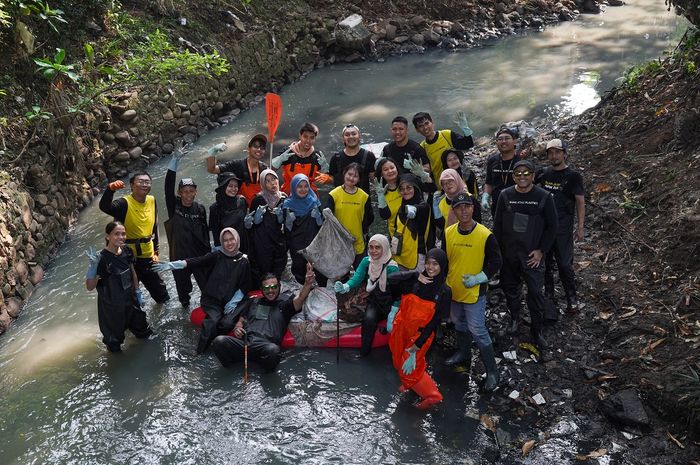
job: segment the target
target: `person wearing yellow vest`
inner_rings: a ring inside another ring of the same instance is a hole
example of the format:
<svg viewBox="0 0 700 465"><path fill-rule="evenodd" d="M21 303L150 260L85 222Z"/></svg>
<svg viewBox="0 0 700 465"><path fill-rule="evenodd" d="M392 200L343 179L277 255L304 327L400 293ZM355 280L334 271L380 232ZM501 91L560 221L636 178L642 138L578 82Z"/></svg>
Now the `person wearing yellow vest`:
<svg viewBox="0 0 700 465"><path fill-rule="evenodd" d="M394 160L390 158L382 158L378 160L375 172L375 178L372 183L377 197L377 201L380 217L387 221L387 225L390 239L394 236L395 218L401 205L402 199L398 188L399 178L399 168Z"/></svg>
<svg viewBox="0 0 700 465"><path fill-rule="evenodd" d="M355 249L356 257L353 266L356 270L365 253L365 236L374 218L369 195L357 186L360 178L360 166L356 163L350 163L343 171L344 184L333 189L329 194L328 207L340 222L355 239Z"/></svg>
<svg viewBox="0 0 700 465"><path fill-rule="evenodd" d="M440 231L440 238L444 237L444 231L450 226L457 223L457 219L451 207L452 200L460 193L465 193L472 195L459 173L454 169L448 168L441 173L439 185L443 192L438 191L433 197L433 215L436 226ZM481 218L479 204L475 201L473 217L475 221L480 222Z"/></svg>
<svg viewBox="0 0 700 465"><path fill-rule="evenodd" d="M402 271L413 270L421 272L424 268L430 222L430 206L424 201L419 179L413 175L409 173L400 176L399 189L402 198L402 202L395 219L395 231L392 241L392 249L393 257Z"/></svg>
<svg viewBox="0 0 700 465"><path fill-rule="evenodd" d="M444 361L446 365L465 364L469 370L471 366L471 345L473 339L479 349L486 371L486 377L483 389L487 392L492 392L498 385L499 377L493 345L485 321L486 294L489 278L497 273L502 263L501 254L497 240L489 229L473 220L474 200L472 196L464 192L457 195L452 202L452 208L458 222L445 230L445 237L442 246L447 255L449 264L447 283L452 290L451 320L455 324L458 348L457 352Z"/></svg>
<svg viewBox="0 0 700 465"><path fill-rule="evenodd" d="M448 129L436 131L430 114L426 112L420 112L415 114L412 120L414 127L426 139L419 144L424 148L430 164L433 180L438 181L443 170L441 157L444 151L450 148L456 148L462 150L466 150L474 146L472 135L473 132L469 126L466 116L463 112L458 112L456 123L463 130L463 135Z"/></svg>
<svg viewBox="0 0 700 465"><path fill-rule="evenodd" d="M115 181L109 184L99 203L100 210L114 217L114 220L123 223L126 230L126 243L132 251L135 257L134 267L138 278L144 285L154 300L158 303L163 303L170 298L164 282L156 272L152 270L152 265L158 261L159 243L157 221L157 207L155 197L149 195L152 185L152 178L147 172L141 171L134 174L130 179L131 194L113 201L114 192L124 187L124 181Z"/></svg>

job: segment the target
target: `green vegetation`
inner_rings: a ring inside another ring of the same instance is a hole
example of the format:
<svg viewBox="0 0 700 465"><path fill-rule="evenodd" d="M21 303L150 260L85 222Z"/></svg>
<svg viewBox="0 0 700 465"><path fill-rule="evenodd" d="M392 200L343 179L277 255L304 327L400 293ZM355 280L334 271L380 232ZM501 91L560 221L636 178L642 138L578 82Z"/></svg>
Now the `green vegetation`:
<svg viewBox="0 0 700 465"><path fill-rule="evenodd" d="M659 60L654 60L637 65L627 70L624 75L622 87L631 92L636 91L643 77L648 77L659 71L663 68L662 62Z"/></svg>
<svg viewBox="0 0 700 465"><path fill-rule="evenodd" d="M68 77L71 81L76 82L80 79L74 70L74 65L68 65L62 64L66 54L65 49L58 49L53 59L48 58L40 59L34 59L34 61L38 66L37 70L43 77L51 82L59 81L64 76Z"/></svg>
<svg viewBox="0 0 700 465"><path fill-rule="evenodd" d="M676 373L675 376L680 382L678 389L680 396L679 401L688 413L688 417L691 422L700 418L700 377L698 373L694 368L689 366L687 372Z"/></svg>

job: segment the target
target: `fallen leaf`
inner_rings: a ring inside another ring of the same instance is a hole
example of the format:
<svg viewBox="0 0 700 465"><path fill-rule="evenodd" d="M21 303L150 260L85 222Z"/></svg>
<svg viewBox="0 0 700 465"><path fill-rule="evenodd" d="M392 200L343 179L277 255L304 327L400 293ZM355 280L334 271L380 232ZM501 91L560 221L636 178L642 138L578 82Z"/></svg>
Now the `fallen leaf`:
<svg viewBox="0 0 700 465"><path fill-rule="evenodd" d="M619 317L621 319L627 318L633 316L638 311L635 309L632 310L624 314Z"/></svg>
<svg viewBox="0 0 700 465"><path fill-rule="evenodd" d="M599 458L604 456L607 454L607 450L602 448L593 451L588 454L578 454L576 457L577 460L584 461L595 458Z"/></svg>
<svg viewBox="0 0 700 465"><path fill-rule="evenodd" d="M610 192L613 190L610 184L604 182L600 183L599 183L594 186L594 191L597 193L601 193Z"/></svg>
<svg viewBox="0 0 700 465"><path fill-rule="evenodd" d="M485 414L482 414L480 418L480 422L488 429L495 433L496 429L496 424L495 420L491 417Z"/></svg>
<svg viewBox="0 0 700 465"><path fill-rule="evenodd" d="M653 342L648 345L643 349L642 348L641 354L647 354L651 352L662 343L664 342L666 338L662 338Z"/></svg>
<svg viewBox="0 0 700 465"><path fill-rule="evenodd" d="M595 317L603 320L607 320L611 318L614 314L614 312L610 309L604 309Z"/></svg>
<svg viewBox="0 0 700 465"><path fill-rule="evenodd" d="M537 441L533 440L528 440L530 441L525 442L522 447L522 455L523 457L527 456L529 452L533 449Z"/></svg>
<svg viewBox="0 0 700 465"><path fill-rule="evenodd" d="M577 264L579 268L579 270L582 270L587 268L593 263L590 261L579 261L581 262L577 262Z"/></svg>

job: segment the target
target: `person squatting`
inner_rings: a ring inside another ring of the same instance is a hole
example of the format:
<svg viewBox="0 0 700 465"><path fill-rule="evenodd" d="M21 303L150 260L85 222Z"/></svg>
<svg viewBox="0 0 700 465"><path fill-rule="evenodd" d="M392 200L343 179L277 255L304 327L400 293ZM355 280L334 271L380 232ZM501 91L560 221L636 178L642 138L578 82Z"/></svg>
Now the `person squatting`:
<svg viewBox="0 0 700 465"><path fill-rule="evenodd" d="M543 328L559 318L553 273L556 264L566 303L565 313L576 314L578 307L573 267L574 242L584 239L585 204L582 175L569 165L567 145L562 139L552 139L545 145L549 166L540 169L520 149L517 129L502 125L495 134L497 151L486 159L481 197L473 157L464 152L475 145L465 113L459 112L456 121L461 132L436 128L430 113L420 111L410 120L423 141L409 139L408 119L399 115L390 122L391 141L377 154L361 146L361 130L356 124L346 124L339 135L344 147L328 161L315 144L320 131L314 123L303 123L297 140L271 160L271 168L261 161L268 145L267 136L258 133L249 140L247 159L219 162L216 155L227 150L225 143L209 148L206 171L216 175L215 202L207 209L197 201L197 183L191 178L176 180L178 165L185 152L181 144L175 149L165 177L169 261L159 260L158 217L150 174L141 170L130 178L131 193L114 201L114 193L124 187L123 181L111 182L100 202L100 209L114 218L105 229L105 249L85 252L90 262L85 281L87 290L97 289L99 327L108 351L120 351L127 328L138 338L151 337L139 281L158 304L170 299L159 273L172 270L180 305L189 310L193 276L201 292L200 306L205 314L196 353L212 350L225 368L243 361L244 347L265 370L274 370L280 361L280 345L291 318L300 311L313 286L328 286L340 296L356 289L366 290L368 298L362 321L360 357L370 354L378 323L385 318L393 364L401 380L400 391L412 389L420 397L419 408L427 408L443 400L436 383L427 372L426 355L442 323L454 324L457 349L443 363L471 369L473 343L478 349L486 371L482 389L489 393L498 387L499 375L486 318L486 294L490 283L499 278L510 315L508 334L518 335L522 316L522 282L525 286L531 341L541 353L549 349ZM324 222L322 207L327 207L355 238L353 274L331 282L298 253L313 241ZM281 278L291 256L291 275L301 287L295 296L281 294ZM368 235L375 218L386 234ZM376 195L377 217L372 204L372 194ZM491 220L491 230L481 220ZM249 294L259 288L259 296Z"/></svg>

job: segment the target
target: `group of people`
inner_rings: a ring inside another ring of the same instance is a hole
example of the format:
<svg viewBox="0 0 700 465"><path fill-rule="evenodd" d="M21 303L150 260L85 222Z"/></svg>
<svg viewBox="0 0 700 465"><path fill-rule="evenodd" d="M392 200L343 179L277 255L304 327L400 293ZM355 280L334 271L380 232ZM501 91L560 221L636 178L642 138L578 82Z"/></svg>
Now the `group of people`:
<svg viewBox="0 0 700 465"><path fill-rule="evenodd" d="M263 162L268 138L258 133L249 140L247 159L219 162L215 155L226 150L224 143L209 149L207 172L217 175L216 199L207 216L205 207L196 201L197 185L192 178L182 178L174 189L182 147L175 149L165 180L169 261L159 261L157 206L150 192L151 176L138 171L130 178L131 194L114 201L114 193L125 186L121 180L110 183L100 202L100 209L115 218L106 228L106 248L100 253L91 252L86 287L98 289L98 312L103 339L109 350L118 351L128 328L138 337L150 336L137 283L142 281L154 300L162 303L170 297L158 272L172 270L180 303L189 309L193 275L201 291L201 305L206 315L196 351L203 352L210 346L225 367L243 359L243 346L248 346L252 358L271 370L279 363L279 345L289 322L313 287L331 285L339 295L363 286L369 295L362 323L361 357L369 353L378 322L387 319L393 361L402 381L401 389L412 389L420 395L422 408L442 400L436 385L425 370L425 356L440 322L450 320L456 328L457 351L444 361L447 365L471 364L472 343L477 345L486 370L484 390L493 391L499 382L493 345L485 320L488 283L499 276L511 318L508 333L517 334L521 319L522 281L526 284L532 342L541 350L548 348L542 327L558 315L555 298L553 269L556 264L570 313L578 309L573 269L573 241L583 239L585 207L582 176L567 165L567 146L560 138L547 142L548 168L538 170L531 160L518 154L518 130L503 125L496 133L497 153L488 158L481 197L476 176L463 151L473 147L472 131L463 112L456 118L462 132L435 129L431 115L422 111L411 118L414 129L425 138L420 143L409 138L408 119L398 115L391 123L391 140L378 155L361 146L361 130L352 123L342 129L343 148L328 161L315 145L319 127L307 122L299 130L299 139L271 160L271 169ZM324 276L298 253L312 242L324 222L321 208L327 207L355 239L352 277ZM302 290L294 297L280 296L280 277L291 256L291 271ZM388 234L367 235L375 218L370 191L376 193L378 214ZM492 230L481 223L487 211L492 215ZM259 284L263 297L246 297ZM325 183L335 186L328 192L318 190ZM115 292L122 297L115 305Z"/></svg>

